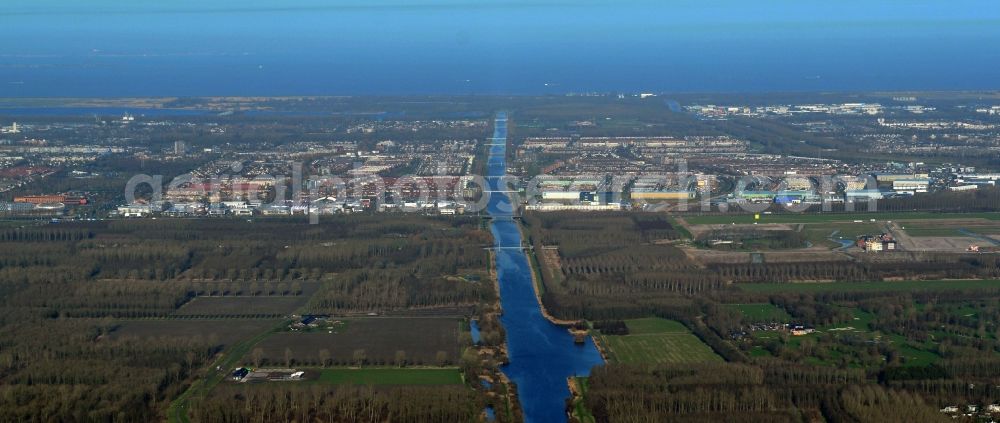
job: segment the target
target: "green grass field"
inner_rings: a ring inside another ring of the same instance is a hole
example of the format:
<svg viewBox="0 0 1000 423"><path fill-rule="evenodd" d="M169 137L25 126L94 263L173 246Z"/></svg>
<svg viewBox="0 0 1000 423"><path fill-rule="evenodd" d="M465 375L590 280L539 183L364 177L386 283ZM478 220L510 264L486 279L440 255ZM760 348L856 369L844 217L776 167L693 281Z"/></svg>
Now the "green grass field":
<svg viewBox="0 0 1000 423"><path fill-rule="evenodd" d="M675 218L669 216L668 220L673 227L680 233L683 238L688 240L693 239L693 235L683 225L679 224Z"/></svg>
<svg viewBox="0 0 1000 423"><path fill-rule="evenodd" d="M573 415L580 423L594 423L596 420L590 411L586 408L586 397L589 390L589 377L575 377L574 380L578 388L579 388L581 397L575 400L572 405L572 411Z"/></svg>
<svg viewBox="0 0 1000 423"><path fill-rule="evenodd" d="M911 366L925 366L931 364L940 359L940 356L929 350L933 347L929 343L922 345L909 342L903 335L893 334L889 336L889 341L896 346L906 365Z"/></svg>
<svg viewBox="0 0 1000 423"><path fill-rule="evenodd" d="M740 289L747 292L766 293L826 292L863 292L906 291L937 291L991 289L1000 289L1000 280L936 280L932 281L869 282L842 282L820 283L743 283L735 285Z"/></svg>
<svg viewBox="0 0 1000 423"><path fill-rule="evenodd" d="M599 338L607 353L610 361L620 363L693 363L709 361L721 361L722 359L681 324L675 321L657 318L632 319L625 322L630 331L630 335L601 335Z"/></svg>
<svg viewBox="0 0 1000 423"><path fill-rule="evenodd" d="M454 385L463 383L459 368L427 369L366 368L365 368L360 369L323 369L316 383L339 385L345 384L354 385Z"/></svg>
<svg viewBox="0 0 1000 423"><path fill-rule="evenodd" d="M860 220L867 222L871 219L876 219L877 222L904 220L962 219L968 219L979 218L993 220L1000 220L1000 213L938 213L924 212L850 213L827 213L811 212L803 213L762 214L757 223L817 223L838 222ZM742 214L730 213L730 214L695 216L684 216L685 221L689 224L695 225L704 224L751 224L755 222L754 215L749 213Z"/></svg>
<svg viewBox="0 0 1000 423"><path fill-rule="evenodd" d="M850 222L826 223L813 223L805 224L803 230L808 241L815 245L828 245L832 247L839 247L842 245L830 241L830 235L835 233L834 239L856 240L860 236L878 234L884 232L883 225L866 221L861 223Z"/></svg>
<svg viewBox="0 0 1000 423"><path fill-rule="evenodd" d="M1000 222L982 220L978 221L962 220L949 222L923 221L909 221L901 223L906 233L914 237L959 237L970 236L970 234L993 235L1000 233Z"/></svg>
<svg viewBox="0 0 1000 423"><path fill-rule="evenodd" d="M636 335L662 333L688 333L689 331L684 325L677 321L653 317L654 318L648 318L632 319L625 322L631 335Z"/></svg>

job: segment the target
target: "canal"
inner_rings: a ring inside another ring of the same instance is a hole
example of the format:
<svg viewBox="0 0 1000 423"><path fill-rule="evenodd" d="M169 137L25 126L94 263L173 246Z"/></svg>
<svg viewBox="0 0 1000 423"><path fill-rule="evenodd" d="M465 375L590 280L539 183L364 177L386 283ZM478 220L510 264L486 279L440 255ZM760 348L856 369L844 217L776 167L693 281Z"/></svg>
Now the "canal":
<svg viewBox="0 0 1000 423"><path fill-rule="evenodd" d="M507 115L500 112L496 118L492 145L489 152L487 180L491 192L488 205L488 212L492 218L491 229L496 244L496 265L503 311L501 322L505 329L509 361L502 369L508 378L516 383L518 396L527 422L566 422L565 401L570 395L567 384L567 377L588 375L591 367L604 363L590 336L583 345L575 344L573 337L567 330L548 321L543 315L532 285L531 269L524 251L517 247L522 245L521 234L513 218L514 208L504 190L503 178L506 174L505 160L507 131Z"/></svg>

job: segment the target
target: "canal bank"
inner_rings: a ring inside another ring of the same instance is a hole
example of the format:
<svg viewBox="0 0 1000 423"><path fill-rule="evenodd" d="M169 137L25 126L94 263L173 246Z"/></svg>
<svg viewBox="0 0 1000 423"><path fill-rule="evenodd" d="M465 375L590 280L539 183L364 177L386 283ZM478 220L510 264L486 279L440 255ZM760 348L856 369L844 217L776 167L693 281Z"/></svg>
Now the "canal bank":
<svg viewBox="0 0 1000 423"><path fill-rule="evenodd" d="M509 362L502 369L509 379L516 384L519 399L526 422L553 422L566 421L565 400L571 396L566 378L588 375L593 366L603 364L603 360L590 337L586 337L581 344L575 344L573 336L565 328L550 321L543 312L534 284L532 270L526 254L521 248L523 244L521 231L513 217L515 207L504 192L503 179L506 175L505 157L506 153L507 121L505 113L499 113L495 121L493 141L489 151L487 177L490 193L488 212L492 218L490 226L495 242L496 271L503 314L500 320L505 329Z"/></svg>
<svg viewBox="0 0 1000 423"><path fill-rule="evenodd" d="M550 314L546 308L542 298L542 296L545 286L541 276L541 263L538 258L537 253L534 249L526 249L525 253L528 257L528 261L531 272L532 284L542 315L548 320L554 324L568 328L573 333L573 327L583 321L579 320L570 320L560 319ZM523 239L530 239L524 234L522 225L517 225Z"/></svg>

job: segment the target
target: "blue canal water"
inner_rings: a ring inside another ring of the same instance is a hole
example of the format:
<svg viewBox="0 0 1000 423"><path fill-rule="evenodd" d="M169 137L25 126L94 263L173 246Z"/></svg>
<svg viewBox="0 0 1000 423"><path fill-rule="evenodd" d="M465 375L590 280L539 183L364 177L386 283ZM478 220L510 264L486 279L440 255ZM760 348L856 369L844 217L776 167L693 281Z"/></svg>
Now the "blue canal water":
<svg viewBox="0 0 1000 423"><path fill-rule="evenodd" d="M491 228L497 247L496 261L503 312L501 321L506 331L509 362L502 370L517 386L518 395L527 422L565 422L564 401L570 395L567 384L567 377L588 375L592 367L604 363L591 338L582 345L575 344L572 335L564 328L554 325L543 316L532 286L531 269L524 252L516 247L521 246L521 237L516 223L511 219L513 208L507 195L501 192L492 192L487 212L493 217ZM505 145L491 146L487 178L491 191L500 191L503 187L502 178L505 174ZM496 117L494 144L504 144L507 134L506 114L500 113Z"/></svg>
<svg viewBox="0 0 1000 423"><path fill-rule="evenodd" d="M481 340L480 331L479 325L477 320L473 319L470 322L470 331L472 340L474 344L479 344Z"/></svg>

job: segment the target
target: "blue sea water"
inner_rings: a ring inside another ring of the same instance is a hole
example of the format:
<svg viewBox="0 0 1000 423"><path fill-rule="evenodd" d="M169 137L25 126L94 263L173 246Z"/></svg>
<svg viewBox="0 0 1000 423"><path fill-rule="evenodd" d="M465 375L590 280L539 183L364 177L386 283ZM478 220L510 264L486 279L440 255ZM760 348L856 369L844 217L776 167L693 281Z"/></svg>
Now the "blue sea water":
<svg viewBox="0 0 1000 423"><path fill-rule="evenodd" d="M990 89L1000 88L995 72L1000 62L1000 6L991 0L928 1L924 0L836 1L780 0L749 2L730 0L542 0L538 1L484 0L293 0L278 2L259 0L88 1L50 0L5 0L0 12L0 96L193 96L216 95L520 94L583 92L651 92Z"/></svg>

